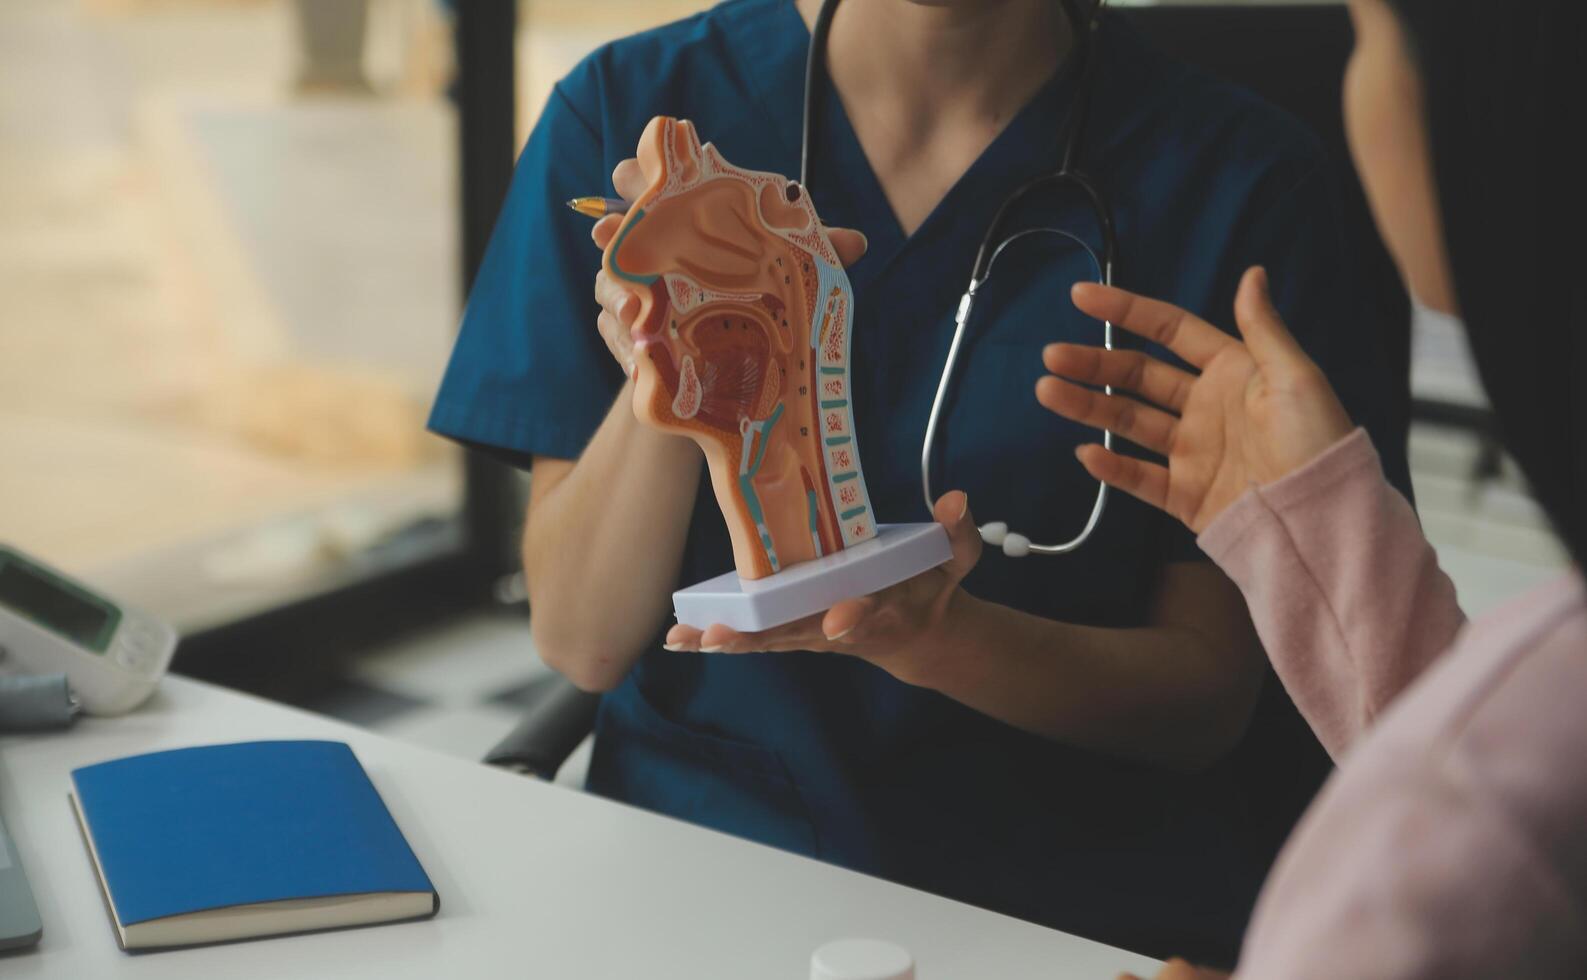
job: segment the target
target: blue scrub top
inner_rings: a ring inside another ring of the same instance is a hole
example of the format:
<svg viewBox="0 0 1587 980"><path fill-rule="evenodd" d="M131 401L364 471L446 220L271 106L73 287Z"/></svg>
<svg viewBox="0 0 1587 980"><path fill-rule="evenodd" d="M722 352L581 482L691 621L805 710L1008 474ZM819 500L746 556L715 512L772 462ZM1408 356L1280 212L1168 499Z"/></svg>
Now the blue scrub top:
<svg viewBox="0 0 1587 980"><path fill-rule="evenodd" d="M1183 776L1035 738L852 658L814 654L702 655L662 652L658 644L602 703L589 789L626 802L1133 949L1230 961L1275 845L1321 780L1328 764L1274 682L1245 742L1265 752L1258 766L1241 754L1205 773ZM685 116L737 166L797 175L807 30L790 0L733 0L701 15L600 48L557 85L522 154L429 424L437 432L527 466L531 455L576 459L606 414L624 379L598 335L591 286L599 261L587 220L565 209L566 199L603 190L653 114ZM1084 165L1113 204L1121 250L1118 283L1229 325L1236 282L1248 264L1265 263L1293 328L1401 474L1389 412L1396 383L1373 357L1372 318L1357 308L1359 273L1343 244L1335 196L1316 140L1275 108L1155 54L1122 20L1105 24ZM857 304L852 353L853 407L864 468L879 522L929 521L919 488L918 453L960 295L992 213L1014 186L1057 165L1057 135L1074 93L1055 78L1010 123L913 236L904 237L836 97L829 95L811 192L826 223L862 229L871 248L849 272ZM1087 432L1040 409L1033 396L1042 345L1056 339L1097 342L1101 327L1072 308L1067 287L1092 273L1082 252L1028 249L1008 254L982 298L939 453L936 487L965 489L979 520L1003 520L1037 540L1068 539L1083 522L1095 490L1071 455ZM964 586L978 596L1066 622L1118 627L1143 626L1163 562L1201 559L1187 530L1130 498L1116 493L1094 539L1073 557L1010 559L990 549ZM697 496L679 586L731 569L731 546L713 495ZM1030 220L1098 237L1085 207L1059 198L1031 209Z"/></svg>

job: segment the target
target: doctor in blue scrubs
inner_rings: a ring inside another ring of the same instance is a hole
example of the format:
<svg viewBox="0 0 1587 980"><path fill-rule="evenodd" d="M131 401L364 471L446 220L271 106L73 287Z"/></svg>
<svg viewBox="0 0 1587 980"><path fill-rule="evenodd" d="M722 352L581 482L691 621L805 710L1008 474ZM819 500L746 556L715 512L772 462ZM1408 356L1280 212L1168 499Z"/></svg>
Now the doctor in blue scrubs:
<svg viewBox="0 0 1587 980"><path fill-rule="evenodd" d="M598 49L556 86L523 152L429 423L435 431L533 470L524 544L535 643L547 662L603 698L588 789L638 806L1136 950L1229 963L1275 847L1327 765L1267 671L1238 594L1177 525L1124 495L1114 495L1094 539L1072 556L1011 558L980 546L969 509L1047 542L1074 536L1096 492L1071 450L1094 436L1042 410L1033 397L1044 345L1057 339L1094 343L1101 329L1069 303L1069 285L1093 274L1079 250L1011 252L984 293L938 455L935 485L952 488L929 514L919 496L918 454L960 296L992 213L1015 186L1057 167L1059 132L1077 93L1061 67L1074 35L1054 0L852 0L838 8L828 49L831 78L809 185L825 221L863 234L840 236L857 301L852 357L853 405L863 463L879 522L942 520L955 538L955 562L879 595L761 637L674 626L670 592L732 568L730 543L695 444L639 425L624 370L633 305L602 281L588 221L563 206L573 196L634 190L632 165L617 170L652 115L686 116L738 166L798 174L804 65L816 0L731 0L705 13ZM1104 15L1082 168L1102 187L1117 214L1122 286L1226 322L1240 274L1255 262L1269 268L1276 304L1405 482L1389 377L1379 357L1318 144L1294 122L1250 95L1165 59L1116 16ZM1089 210L1060 198L1033 206L1026 220L1096 238Z"/></svg>

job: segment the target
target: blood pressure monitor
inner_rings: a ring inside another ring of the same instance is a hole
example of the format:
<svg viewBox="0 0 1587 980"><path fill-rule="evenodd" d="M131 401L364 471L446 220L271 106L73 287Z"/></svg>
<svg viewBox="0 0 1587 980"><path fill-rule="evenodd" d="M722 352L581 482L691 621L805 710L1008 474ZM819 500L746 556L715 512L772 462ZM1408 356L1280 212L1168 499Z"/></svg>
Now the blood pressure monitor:
<svg viewBox="0 0 1587 980"><path fill-rule="evenodd" d="M109 715L126 712L148 698L167 669L178 639L171 626L123 605L13 549L0 544L0 673L63 674L87 713Z"/></svg>

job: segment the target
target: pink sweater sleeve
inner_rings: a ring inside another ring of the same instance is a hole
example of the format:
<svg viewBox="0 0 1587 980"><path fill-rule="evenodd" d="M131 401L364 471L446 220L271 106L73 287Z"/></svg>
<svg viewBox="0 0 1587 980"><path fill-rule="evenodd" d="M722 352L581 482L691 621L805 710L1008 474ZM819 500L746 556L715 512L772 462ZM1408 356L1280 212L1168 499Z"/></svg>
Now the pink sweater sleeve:
<svg viewBox="0 0 1587 980"><path fill-rule="evenodd" d="M1359 429L1301 469L1267 486L1253 488L1214 521L1198 539L1202 549L1232 578L1246 598L1257 629L1275 669L1300 711L1336 761L1384 708L1441 653L1449 648L1464 622L1450 579L1442 572L1409 503L1385 481L1377 455L1366 433Z"/></svg>

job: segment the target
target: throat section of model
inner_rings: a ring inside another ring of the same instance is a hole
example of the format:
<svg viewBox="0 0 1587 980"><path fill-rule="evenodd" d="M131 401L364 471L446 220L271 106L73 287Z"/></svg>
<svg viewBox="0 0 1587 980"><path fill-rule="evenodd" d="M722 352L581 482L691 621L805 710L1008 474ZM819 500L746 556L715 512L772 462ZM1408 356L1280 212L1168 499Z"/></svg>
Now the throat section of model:
<svg viewBox="0 0 1587 980"><path fill-rule="evenodd" d="M849 366L853 320L853 290L804 190L779 175L741 170L725 162L712 144L701 145L691 123L658 116L641 138L638 161L650 186L624 218L603 259L607 274L640 296L641 308L635 327L636 371L634 410L642 422L694 439L704 450L718 503L728 524L738 575L752 580L852 546L876 535L853 425Z"/></svg>

